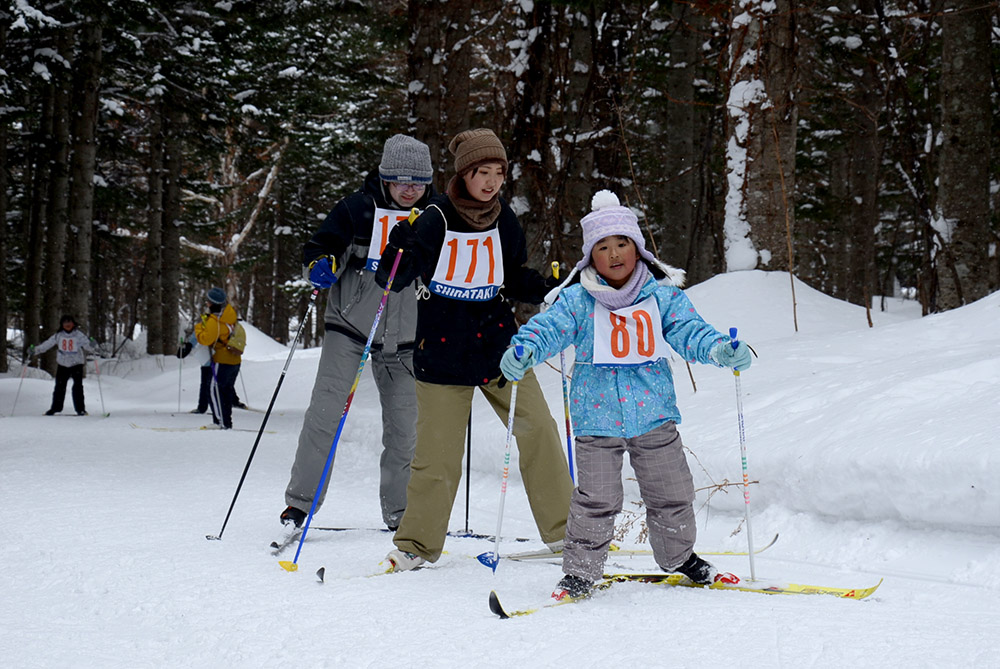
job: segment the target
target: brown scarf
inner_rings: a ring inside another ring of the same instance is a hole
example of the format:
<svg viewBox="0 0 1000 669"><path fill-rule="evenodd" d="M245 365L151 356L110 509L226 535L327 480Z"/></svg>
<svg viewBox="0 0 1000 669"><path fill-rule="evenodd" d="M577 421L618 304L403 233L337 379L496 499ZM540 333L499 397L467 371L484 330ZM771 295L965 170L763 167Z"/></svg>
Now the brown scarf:
<svg viewBox="0 0 1000 669"><path fill-rule="evenodd" d="M448 183L446 191L453 205L463 220L476 230L481 231L489 227L498 218L501 208L498 194L487 202L482 202L473 198L468 194L464 181L455 175Z"/></svg>

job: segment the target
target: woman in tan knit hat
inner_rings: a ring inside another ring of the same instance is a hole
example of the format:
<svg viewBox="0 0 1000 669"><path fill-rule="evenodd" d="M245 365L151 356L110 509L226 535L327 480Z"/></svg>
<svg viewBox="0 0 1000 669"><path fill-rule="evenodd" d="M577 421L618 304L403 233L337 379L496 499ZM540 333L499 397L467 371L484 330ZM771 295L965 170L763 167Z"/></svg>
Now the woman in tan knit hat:
<svg viewBox="0 0 1000 669"><path fill-rule="evenodd" d="M404 571L438 559L442 552L452 508L462 474L464 435L476 387L480 390L500 419L506 422L512 391L500 372L500 360L517 328L510 302L541 303L549 286L537 271L527 267L526 237L515 214L499 194L509 167L504 147L491 129L475 129L458 134L448 146L455 158L456 175L449 182L445 194L432 199L412 227L401 224L392 230L375 279L383 287L398 250L404 251L391 288L398 292L420 277L426 287L418 304L414 370L417 381L417 441L407 493L407 507L393 541L397 548L387 555L389 570ZM562 548L572 486L559 432L534 375L530 372L519 382L513 429L520 455L520 469L534 519L542 540L555 550Z"/></svg>

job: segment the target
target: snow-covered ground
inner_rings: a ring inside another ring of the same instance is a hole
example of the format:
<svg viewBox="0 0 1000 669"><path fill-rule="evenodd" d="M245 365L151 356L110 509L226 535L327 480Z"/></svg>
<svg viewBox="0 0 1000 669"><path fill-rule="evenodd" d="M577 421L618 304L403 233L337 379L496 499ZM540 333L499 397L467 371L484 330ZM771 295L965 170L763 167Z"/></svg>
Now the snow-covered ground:
<svg viewBox="0 0 1000 669"><path fill-rule="evenodd" d="M236 411L234 424L251 431L163 431L145 428L200 426L211 420L186 413L196 402L199 359L102 361L100 386L92 368L85 385L91 417L46 417L53 381L15 369L0 380L0 505L5 531L0 547L0 657L6 667L380 667L384 666L775 667L1000 667L1000 412L998 408L1000 292L954 312L921 319L916 305L891 300L869 329L864 311L796 284L798 334L794 330L788 274L752 272L721 275L688 291L699 311L720 329L735 325L760 356L741 378L751 488L752 525L756 547L779 533L778 543L754 560L758 579L853 587L885 582L871 598L857 602L825 596L779 596L622 584L583 603L501 622L488 611L487 598L493 588L512 610L542 603L562 573L557 565L502 561L495 575L472 558L493 544L470 538L450 538L441 561L416 572L372 577L392 543L381 530L377 498L378 401L367 370L348 417L328 496L301 551L297 573L283 571L267 545L282 534L277 518L320 351L297 350L223 538L206 541L219 532L264 414ZM693 367L697 393L682 361L674 366L689 460L698 486L699 549L746 549L742 489L711 486L742 481L734 376L706 365ZM484 403L475 404L469 530L489 534L495 529L505 428ZM254 407L266 408L289 351L250 328L239 393ZM502 552L540 548L515 467L505 506ZM558 358L538 369L554 417L563 426ZM748 575L747 557L711 557L720 568ZM464 484L452 515L451 530L466 529ZM652 558L614 558L627 569L652 570ZM627 509L639 498L633 481L627 481ZM345 533L319 530L331 526L369 528ZM623 547L636 545L635 527L625 532ZM313 575L325 565L325 585Z"/></svg>

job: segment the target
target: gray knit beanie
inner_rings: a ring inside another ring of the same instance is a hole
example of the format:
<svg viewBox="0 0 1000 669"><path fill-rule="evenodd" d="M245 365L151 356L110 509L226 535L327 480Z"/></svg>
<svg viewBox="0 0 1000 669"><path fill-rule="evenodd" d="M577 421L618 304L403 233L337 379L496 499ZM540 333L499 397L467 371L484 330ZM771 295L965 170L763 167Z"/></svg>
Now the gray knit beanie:
<svg viewBox="0 0 1000 669"><path fill-rule="evenodd" d="M429 147L415 138L401 134L397 134L387 139L384 145L382 157L379 167L379 174L381 179L388 182L426 184L430 184L433 176L433 171Z"/></svg>

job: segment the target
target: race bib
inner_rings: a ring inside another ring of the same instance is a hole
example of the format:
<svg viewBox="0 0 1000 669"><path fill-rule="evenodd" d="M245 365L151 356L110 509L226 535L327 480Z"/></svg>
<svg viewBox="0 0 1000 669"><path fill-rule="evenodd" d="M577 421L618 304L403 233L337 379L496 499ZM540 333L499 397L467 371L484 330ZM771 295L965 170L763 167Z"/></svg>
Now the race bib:
<svg viewBox="0 0 1000 669"><path fill-rule="evenodd" d="M447 230L436 267L428 288L434 294L453 299L468 301L488 301L497 295L504 279L502 252L498 230L494 228L488 231L472 233L459 233Z"/></svg>
<svg viewBox="0 0 1000 669"><path fill-rule="evenodd" d="M60 339L60 347L62 351L70 353L75 351L75 344L74 339L69 337L65 337Z"/></svg>
<svg viewBox="0 0 1000 669"><path fill-rule="evenodd" d="M643 365L669 356L668 345L663 337L661 319L657 301L653 295L638 304L611 312L599 303L595 303L594 320L594 340L593 361L595 365Z"/></svg>
<svg viewBox="0 0 1000 669"><path fill-rule="evenodd" d="M373 272L377 270L381 256L385 249L390 232L397 223L408 220L410 211L376 208L375 210L372 234L372 241L369 247L366 265L366 269Z"/></svg>

